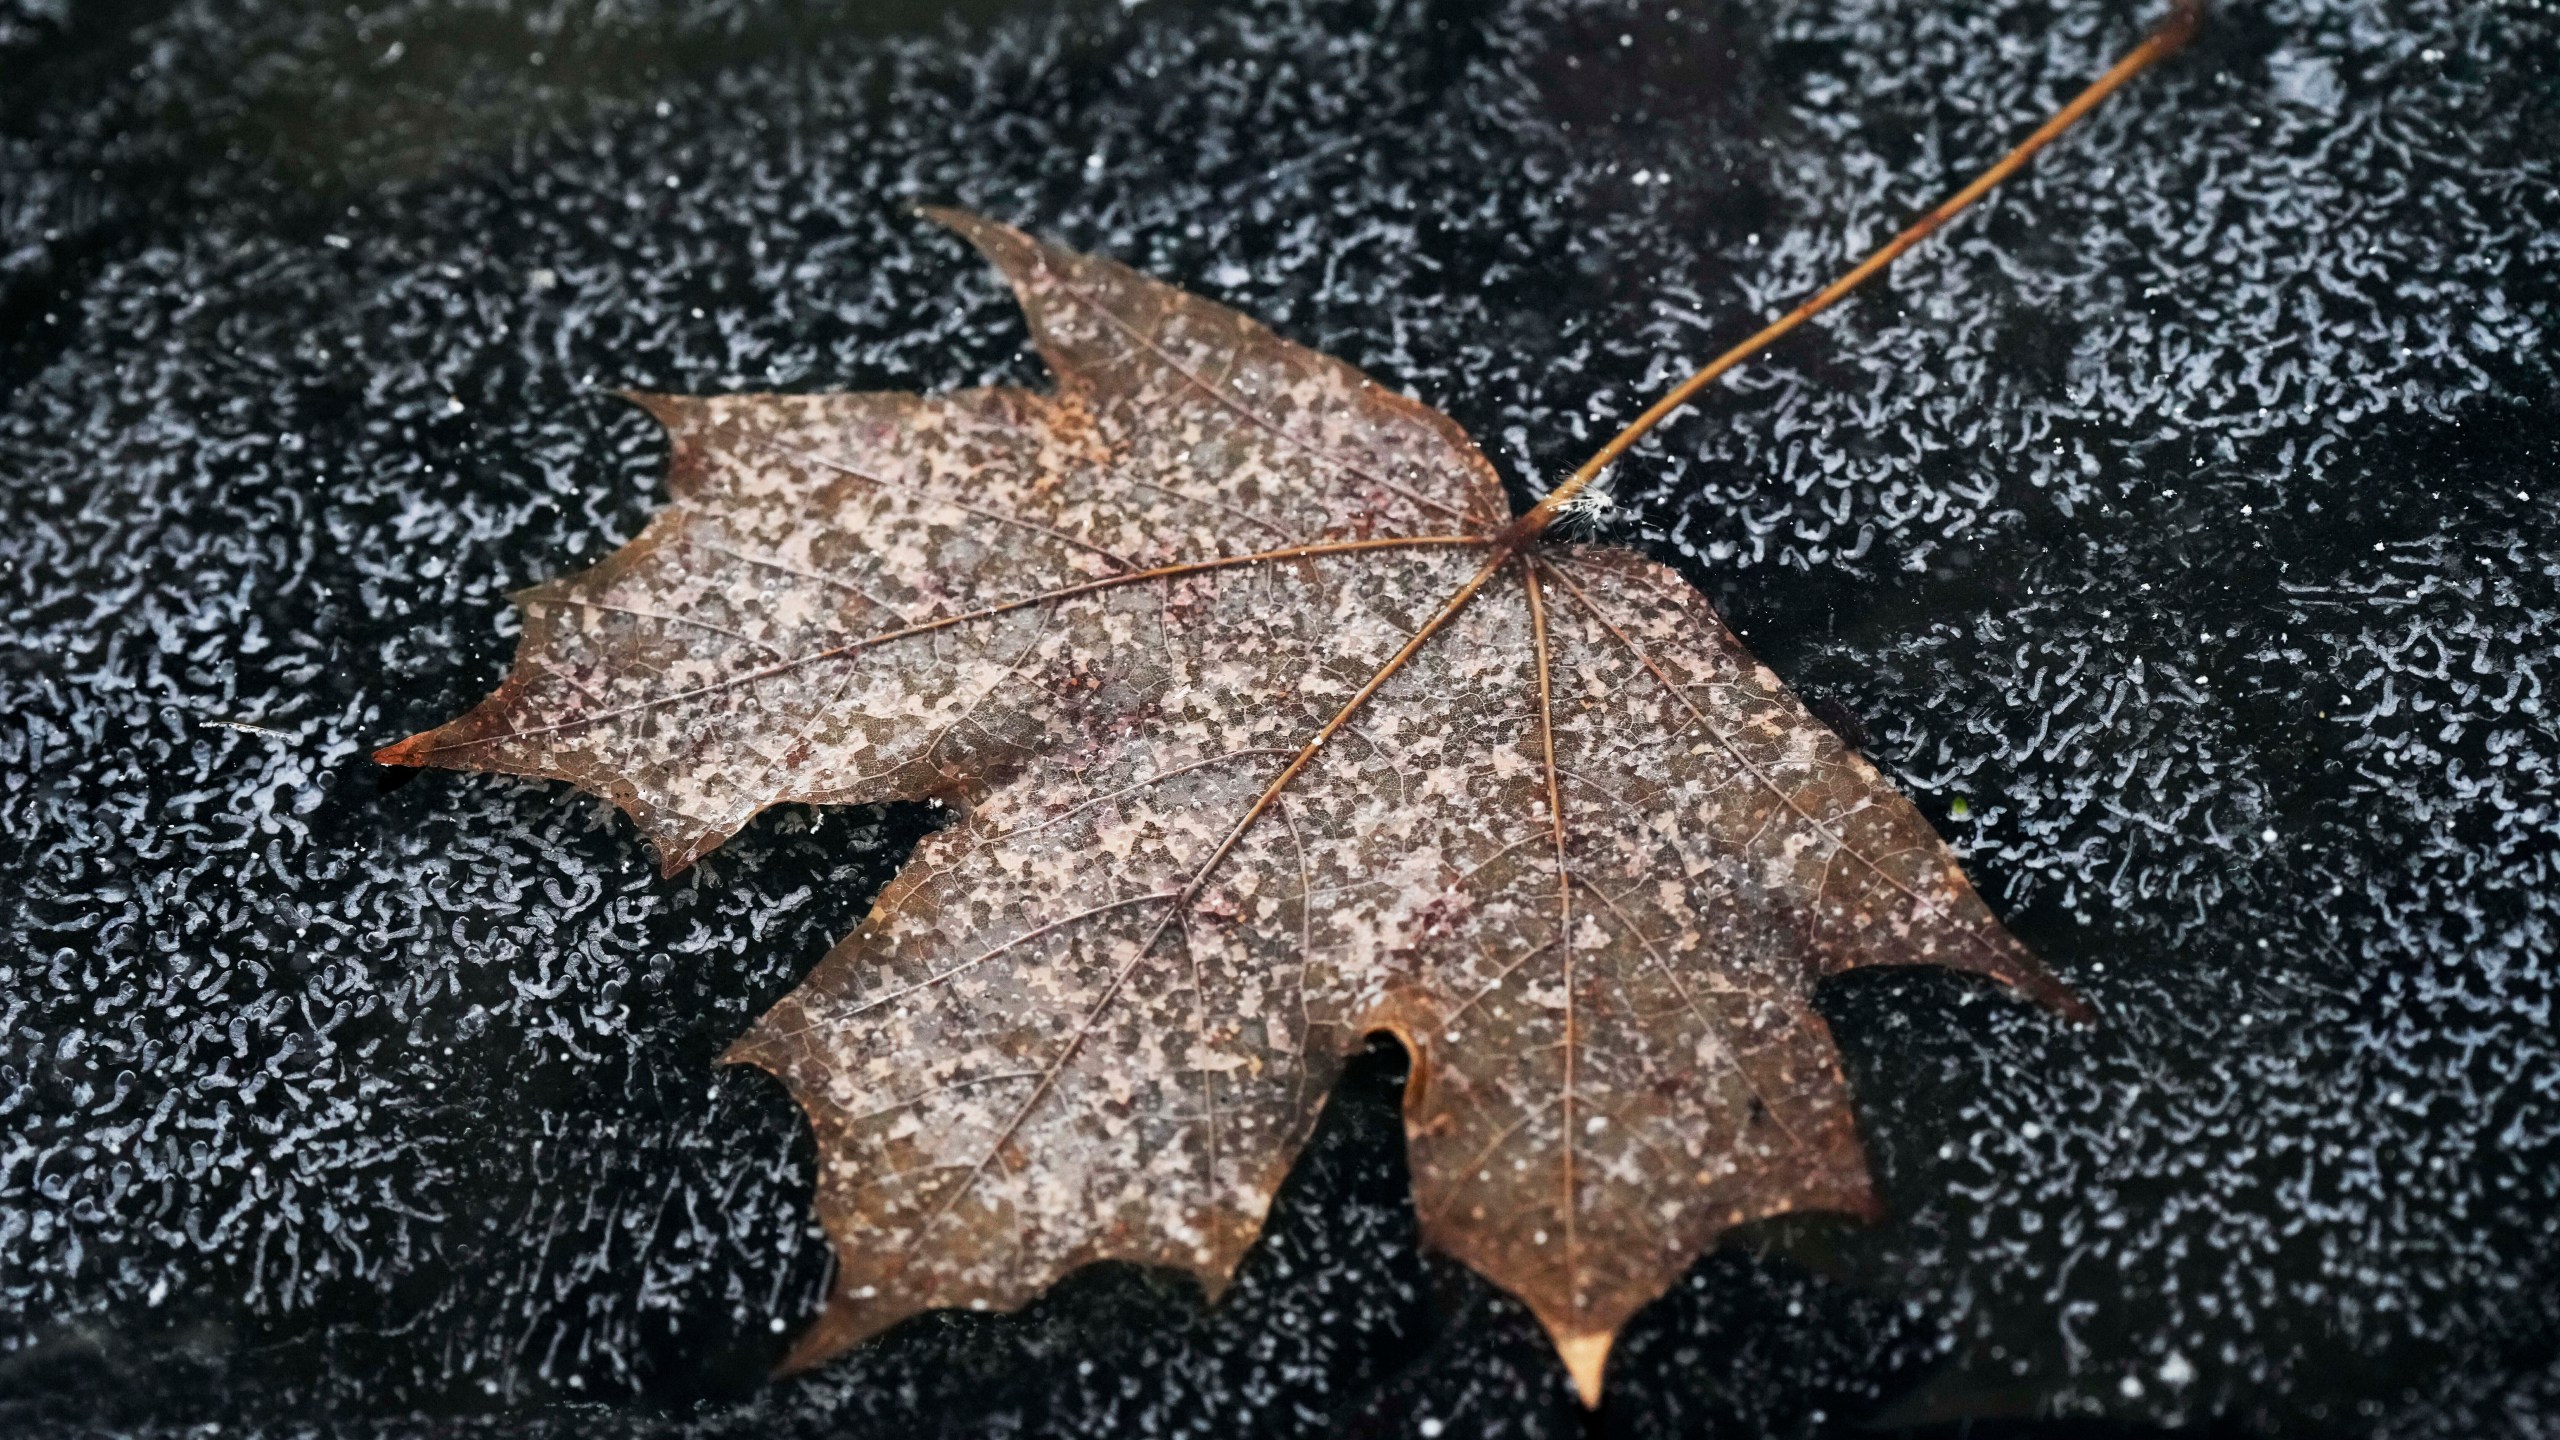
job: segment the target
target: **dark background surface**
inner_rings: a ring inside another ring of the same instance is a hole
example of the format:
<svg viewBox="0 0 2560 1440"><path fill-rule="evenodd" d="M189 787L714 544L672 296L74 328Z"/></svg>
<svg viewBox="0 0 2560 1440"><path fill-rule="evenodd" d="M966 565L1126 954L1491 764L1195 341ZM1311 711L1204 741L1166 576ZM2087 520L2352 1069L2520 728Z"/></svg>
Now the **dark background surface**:
<svg viewBox="0 0 2560 1440"><path fill-rule="evenodd" d="M1021 1316L927 1316L804 1381L760 1380L822 1284L802 1125L777 1086L712 1058L854 921L926 821L915 811L776 812L680 881L658 880L627 824L565 788L374 769L368 751L476 699L512 652L505 592L605 554L657 503L663 442L599 389L926 388L1037 376L1015 315L977 263L902 206L957 201L1200 289L1449 409L1528 495L1666 384L1964 179L2140 33L2127 5L1913 0L1532 4L885 4L846 0L0 2L0 915L0 1432L794 1435L1578 1435L1586 1423L1522 1310L1413 1246L1389 1050L1356 1070L1229 1298L1126 1267L1081 1273ZM2273 0L2224 7L2200 41L1862 298L1716 392L1624 467L1668 558L1965 847L1984 893L2108 1019L2080 1033L1943 976L1868 974L1827 990L1891 1219L1775 1224L1705 1260L1622 1341L1599 1434L1756 1434L1994 1419L2472 1437L2560 1430L2560 1053L2555 1053L2560 390L2549 348L2560 313L2560 16L2543 0Z"/></svg>

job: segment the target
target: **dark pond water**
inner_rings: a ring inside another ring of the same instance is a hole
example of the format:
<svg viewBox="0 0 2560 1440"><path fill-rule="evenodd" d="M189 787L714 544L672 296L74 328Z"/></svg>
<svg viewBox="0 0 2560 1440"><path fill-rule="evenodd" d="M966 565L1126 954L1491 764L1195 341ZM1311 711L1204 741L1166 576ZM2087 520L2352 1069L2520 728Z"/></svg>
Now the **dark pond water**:
<svg viewBox="0 0 2560 1440"><path fill-rule="evenodd" d="M1667 383L1959 183L2140 32L2147 14L2057 0L974 6L775 0L0 3L0 859L0 1431L194 1433L1571 1436L1587 1424L1522 1311L1416 1247L1399 1158L1393 1051L1356 1070L1227 1300L1133 1268L1082 1273L1020 1317L927 1317L804 1381L761 1380L821 1290L805 1133L777 1087L712 1059L857 917L927 821L911 810L775 813L681 881L658 880L627 824L559 787L377 771L364 756L481 694L512 652L506 592L604 554L658 502L661 441L597 388L829 390L1039 380L1008 302L909 202L962 202L1220 297L1451 411L1529 494ZM2560 746L2560 374L2560 14L2538 0L2278 0L2226 6L2201 41L1869 294L1716 392L1627 466L1655 539L1777 667L1939 819L2002 914L2108 1016L2080 1033L1941 976L1859 977L1827 992L1891 1218L1774 1225L1705 1260L1625 1338L1598 1434L1753 1434L1982 1420L2405 1435L2543 1434L2560 1425L2560 1063L2552 1030Z"/></svg>

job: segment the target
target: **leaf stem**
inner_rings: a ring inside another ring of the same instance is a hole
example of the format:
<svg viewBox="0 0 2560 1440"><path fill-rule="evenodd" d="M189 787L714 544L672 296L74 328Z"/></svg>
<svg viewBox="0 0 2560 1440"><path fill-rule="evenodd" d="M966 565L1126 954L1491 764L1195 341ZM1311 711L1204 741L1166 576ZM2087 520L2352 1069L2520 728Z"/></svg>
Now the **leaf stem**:
<svg viewBox="0 0 2560 1440"><path fill-rule="evenodd" d="M1830 307L2024 166L2039 151L2142 70L2180 49L2200 26L2205 0L2174 0L2171 12L2142 42L1972 182L1949 197L1855 267L1791 311L1708 363L1649 407L1545 497L1513 527L1522 540L1543 532L1567 503L1636 442L1712 382Z"/></svg>

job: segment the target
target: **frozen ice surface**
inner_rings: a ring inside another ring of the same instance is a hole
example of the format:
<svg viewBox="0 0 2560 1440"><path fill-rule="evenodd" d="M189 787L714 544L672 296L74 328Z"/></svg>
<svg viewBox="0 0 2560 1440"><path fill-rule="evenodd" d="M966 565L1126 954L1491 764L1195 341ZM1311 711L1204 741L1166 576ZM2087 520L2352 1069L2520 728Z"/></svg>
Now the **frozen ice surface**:
<svg viewBox="0 0 2560 1440"><path fill-rule="evenodd" d="M479 1433L1575 1435L1581 1424L1547 1348L1518 1308L1413 1251L1386 1056L1356 1070L1236 1291L1215 1311L1161 1275L1091 1271L1018 1317L932 1316L804 1381L758 1386L821 1280L799 1119L772 1084L710 1061L852 922L928 817L907 811L774 814L681 881L656 880L627 826L563 789L374 770L369 748L456 712L505 665L505 592L602 555L654 502L660 442L601 389L918 388L1034 377L1009 301L907 202L961 202L1201 289L1452 411L1529 493L1662 386L1960 181L2138 33L2132 7L2040 3L1072 5L943 31L901 5L643 3L581 10L428 0L343 7L203 0L101 9L17 0L0 28L0 843L10 864L0 965L0 1427ZM1997 908L2108 1017L2085 1033L1934 976L1860 976L1830 994L1892 1220L1871 1230L1799 1221L1704 1262L1622 1342L1604 1425L1625 1434L1813 1432L1860 1418L2079 1413L2443 1436L2560 1425L2560 1058L2554 1040L2560 536L2548 499L2559 447L2560 17L2546 5L2276 0L2225 7L2200 42L1865 296L1716 393L1620 467L1620 491L1765 657L1942 819Z"/></svg>

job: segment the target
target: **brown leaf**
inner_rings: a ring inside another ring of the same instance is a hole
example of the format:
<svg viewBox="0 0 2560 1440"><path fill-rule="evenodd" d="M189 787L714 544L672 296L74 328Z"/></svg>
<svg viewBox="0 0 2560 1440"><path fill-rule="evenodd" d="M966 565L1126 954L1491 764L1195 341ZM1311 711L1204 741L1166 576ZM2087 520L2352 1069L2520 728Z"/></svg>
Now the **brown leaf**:
<svg viewBox="0 0 2560 1440"><path fill-rule="evenodd" d="M1927 964L1986 975L2073 1016L2087 1013L1992 917L1916 810L1809 713L1673 572L1637 555L1560 541L1512 518L1493 470L1453 422L1216 304L980 219L941 211L1014 285L1057 390L639 399L673 436L672 505L602 565L520 594L526 629L513 673L479 708L378 758L564 779L615 801L679 871L771 805L944 797L964 816L926 839L865 922L728 1052L783 1079L819 1138L818 1208L839 1256L830 1303L793 1358L811 1364L928 1307L1017 1307L1072 1268L1109 1257L1189 1268L1215 1293L1244 1253L1351 1048L1386 1029L1412 1052L1407 1139L1423 1236L1529 1304L1590 1400L1617 1329L1731 1226L1790 1210L1877 1211L1835 1050L1810 998L1823 977L1857 966Z"/></svg>

